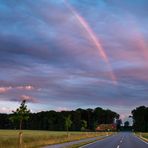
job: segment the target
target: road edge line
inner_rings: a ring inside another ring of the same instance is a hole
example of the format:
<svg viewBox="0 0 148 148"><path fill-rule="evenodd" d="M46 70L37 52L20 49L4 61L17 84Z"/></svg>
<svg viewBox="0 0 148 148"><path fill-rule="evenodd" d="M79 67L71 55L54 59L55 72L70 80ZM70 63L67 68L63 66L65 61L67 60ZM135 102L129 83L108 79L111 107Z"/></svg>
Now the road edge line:
<svg viewBox="0 0 148 148"><path fill-rule="evenodd" d="M97 141L92 142L88 144L86 144L82 146L78 147L80 148L84 148L82 147L88 146L97 142L101 140L97 140ZM105 138L104 137L104 139L105 139Z"/></svg>
<svg viewBox="0 0 148 148"><path fill-rule="evenodd" d="M87 144L84 145L79 147L80 148L84 148L82 147L88 146L92 144L97 143L97 142L105 140L105 139L113 136L115 135L110 135L108 136L107 136L102 139L95 141L91 143Z"/></svg>
<svg viewBox="0 0 148 148"><path fill-rule="evenodd" d="M136 134L135 137L141 141L146 144L148 144L148 142L144 141L141 137L140 139Z"/></svg>

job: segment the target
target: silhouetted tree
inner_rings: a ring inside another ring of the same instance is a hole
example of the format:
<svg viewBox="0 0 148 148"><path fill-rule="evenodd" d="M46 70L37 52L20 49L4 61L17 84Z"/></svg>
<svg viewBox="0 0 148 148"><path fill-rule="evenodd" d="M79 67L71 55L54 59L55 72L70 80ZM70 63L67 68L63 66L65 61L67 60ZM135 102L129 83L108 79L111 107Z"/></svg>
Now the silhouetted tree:
<svg viewBox="0 0 148 148"><path fill-rule="evenodd" d="M120 119L116 119L116 125L118 132L121 128L122 120Z"/></svg>
<svg viewBox="0 0 148 148"><path fill-rule="evenodd" d="M124 127L129 127L129 121L125 121L124 123Z"/></svg>

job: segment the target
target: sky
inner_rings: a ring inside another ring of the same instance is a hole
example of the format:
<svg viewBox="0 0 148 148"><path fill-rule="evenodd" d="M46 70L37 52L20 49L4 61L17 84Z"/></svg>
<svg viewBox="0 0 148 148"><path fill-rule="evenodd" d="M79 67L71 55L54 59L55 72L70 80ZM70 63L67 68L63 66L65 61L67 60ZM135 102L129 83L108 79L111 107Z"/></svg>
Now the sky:
<svg viewBox="0 0 148 148"><path fill-rule="evenodd" d="M44 110L71 110L79 108L91 108L100 107L113 110L120 114L122 119L127 117L131 112L135 108L142 105L148 105L148 41L148 0L27 0L23 1L15 0L0 0L0 112L9 113L17 107L23 99L27 100L28 106L32 112L38 112Z"/></svg>

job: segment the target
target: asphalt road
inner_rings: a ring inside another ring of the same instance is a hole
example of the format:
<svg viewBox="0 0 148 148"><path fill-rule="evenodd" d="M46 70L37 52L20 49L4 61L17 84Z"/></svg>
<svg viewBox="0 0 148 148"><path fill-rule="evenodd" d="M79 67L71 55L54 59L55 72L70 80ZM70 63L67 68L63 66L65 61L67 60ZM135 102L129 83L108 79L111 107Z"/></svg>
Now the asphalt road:
<svg viewBox="0 0 148 148"><path fill-rule="evenodd" d="M99 138L104 138L104 136L97 136L99 137L90 138L78 140L77 141L67 142L65 143L52 145L43 147L41 148L65 148L69 146L70 146L84 142L86 142L96 140Z"/></svg>
<svg viewBox="0 0 148 148"><path fill-rule="evenodd" d="M121 133L118 134L104 139L91 144L85 145L87 146L83 146L80 148L148 148L148 143L145 142L141 140L135 136L134 137L133 133L125 132Z"/></svg>

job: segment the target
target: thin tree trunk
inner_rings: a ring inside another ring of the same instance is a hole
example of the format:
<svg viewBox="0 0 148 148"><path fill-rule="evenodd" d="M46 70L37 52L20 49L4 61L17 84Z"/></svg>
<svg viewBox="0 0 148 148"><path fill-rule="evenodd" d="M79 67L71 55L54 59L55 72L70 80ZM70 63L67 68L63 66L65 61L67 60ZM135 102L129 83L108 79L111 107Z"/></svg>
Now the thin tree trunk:
<svg viewBox="0 0 148 148"><path fill-rule="evenodd" d="M20 120L20 132L22 129L22 120Z"/></svg>
<svg viewBox="0 0 148 148"><path fill-rule="evenodd" d="M67 136L69 139L69 131L67 126Z"/></svg>
<svg viewBox="0 0 148 148"><path fill-rule="evenodd" d="M20 130L19 135L19 140L18 147L21 148L22 148L22 144L23 142L22 141L23 137L22 139L23 134Z"/></svg>
<svg viewBox="0 0 148 148"><path fill-rule="evenodd" d="M22 138L23 134L22 129L22 120L20 120L20 126L19 139L19 148L22 148L23 139Z"/></svg>

